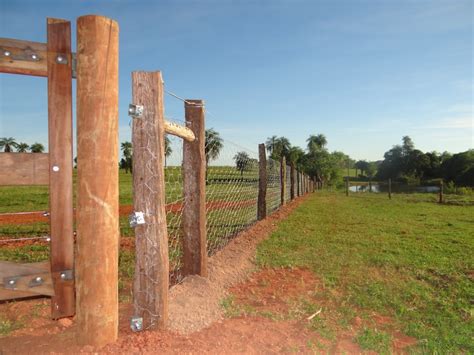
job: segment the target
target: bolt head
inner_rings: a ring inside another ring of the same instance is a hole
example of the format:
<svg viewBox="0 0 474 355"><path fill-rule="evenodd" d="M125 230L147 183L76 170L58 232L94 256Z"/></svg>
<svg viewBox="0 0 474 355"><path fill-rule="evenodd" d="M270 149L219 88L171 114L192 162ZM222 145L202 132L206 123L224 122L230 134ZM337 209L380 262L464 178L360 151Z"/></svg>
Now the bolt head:
<svg viewBox="0 0 474 355"><path fill-rule="evenodd" d="M65 279L66 278L66 274L65 273L61 273L60 276L61 279Z"/></svg>
<svg viewBox="0 0 474 355"><path fill-rule="evenodd" d="M54 172L58 172L60 170L59 166L55 165L52 167L52 169Z"/></svg>
<svg viewBox="0 0 474 355"><path fill-rule="evenodd" d="M15 284L15 280L9 280L8 284L9 282L9 285L14 285Z"/></svg>
<svg viewBox="0 0 474 355"><path fill-rule="evenodd" d="M57 62L61 62L60 63L64 61L64 57L60 56L57 56Z"/></svg>
<svg viewBox="0 0 474 355"><path fill-rule="evenodd" d="M8 56L7 57L11 55L11 52L7 50L5 51L4 52L4 56Z"/></svg>
<svg viewBox="0 0 474 355"><path fill-rule="evenodd" d="M48 236L46 239L47 242L50 242L51 240L50 236L49 238Z"/></svg>
<svg viewBox="0 0 474 355"><path fill-rule="evenodd" d="M37 282L41 282L42 280L42 278L38 276L38 277L35 278L36 283Z"/></svg>
<svg viewBox="0 0 474 355"><path fill-rule="evenodd" d="M38 58L38 56L36 54L32 54L31 57L33 60L37 60Z"/></svg>

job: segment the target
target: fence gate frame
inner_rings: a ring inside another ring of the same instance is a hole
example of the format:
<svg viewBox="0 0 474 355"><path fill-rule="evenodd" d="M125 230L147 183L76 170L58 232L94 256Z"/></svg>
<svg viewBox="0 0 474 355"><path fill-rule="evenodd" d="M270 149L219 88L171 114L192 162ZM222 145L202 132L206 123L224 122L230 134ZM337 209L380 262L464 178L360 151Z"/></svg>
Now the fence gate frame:
<svg viewBox="0 0 474 355"><path fill-rule="evenodd" d="M71 50L71 22L61 19L47 18L47 43L42 43L0 38L0 73L4 73L46 77L48 81L48 131L49 153L0 153L0 170L9 172L9 176L1 175L0 185L49 185L50 247L50 262L23 264L8 262L0 262L0 281L3 285L0 289L0 300L14 299L40 295L51 296L51 314L53 319L75 315L73 210L73 184L72 180L73 166L72 137L72 85L74 56Z"/></svg>

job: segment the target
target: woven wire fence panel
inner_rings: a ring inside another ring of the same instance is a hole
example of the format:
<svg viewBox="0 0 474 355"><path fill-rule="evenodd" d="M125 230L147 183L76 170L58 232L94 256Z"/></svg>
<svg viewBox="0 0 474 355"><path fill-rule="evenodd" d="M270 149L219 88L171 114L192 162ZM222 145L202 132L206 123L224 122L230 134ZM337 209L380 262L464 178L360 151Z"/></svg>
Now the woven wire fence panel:
<svg viewBox="0 0 474 355"><path fill-rule="evenodd" d="M267 210L267 214L270 214L274 211L279 208L281 201L280 175L280 162L274 159L268 158L267 161L267 191L266 198Z"/></svg>
<svg viewBox="0 0 474 355"><path fill-rule="evenodd" d="M285 197L285 201L288 202L291 200L291 168L288 164L286 167L286 176L285 180L286 186Z"/></svg>
<svg viewBox="0 0 474 355"><path fill-rule="evenodd" d="M228 141L215 136L212 131L208 131L206 139L206 156L207 160L206 187L207 244L207 251L210 256L222 248L241 231L257 221L258 175L258 154Z"/></svg>
<svg viewBox="0 0 474 355"><path fill-rule="evenodd" d="M183 152L183 139L170 135L166 135L165 156L165 179L166 207L167 229L168 233L170 281L171 285L181 281L183 277L182 273L183 261L183 237L182 218L185 201L183 191L183 176L182 172Z"/></svg>
<svg viewBox="0 0 474 355"><path fill-rule="evenodd" d="M0 260L4 261L23 262L36 262L49 260L50 250L50 230L48 206L49 196L49 191L48 186L2 186L0 189L0 196L9 198L3 198L5 202L2 206L2 211L0 214Z"/></svg>

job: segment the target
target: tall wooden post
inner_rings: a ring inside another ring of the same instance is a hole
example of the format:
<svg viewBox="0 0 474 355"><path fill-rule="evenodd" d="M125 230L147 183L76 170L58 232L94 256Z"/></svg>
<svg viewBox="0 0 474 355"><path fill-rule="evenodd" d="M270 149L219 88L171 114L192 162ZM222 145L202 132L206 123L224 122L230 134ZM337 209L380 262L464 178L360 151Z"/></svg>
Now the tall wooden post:
<svg viewBox="0 0 474 355"><path fill-rule="evenodd" d="M133 150L133 208L135 213L143 213L145 223L135 226L135 246L136 250L135 271L133 290L134 316L142 318L144 330L157 327L163 328L167 325L168 313L169 266L167 225L165 203L164 156L165 158L164 136L163 82L161 72L139 72L132 72L132 88L133 104L143 105L143 114L133 118L132 140Z"/></svg>
<svg viewBox="0 0 474 355"><path fill-rule="evenodd" d="M440 180L439 193L439 203L442 204L444 200L443 197L444 199L443 193L444 195L444 187L443 180Z"/></svg>
<svg viewBox="0 0 474 355"><path fill-rule="evenodd" d="M266 216L266 202L267 180L266 154L265 144L261 143L263 144L259 144L259 188L258 195L257 218L259 220L263 220Z"/></svg>
<svg viewBox="0 0 474 355"><path fill-rule="evenodd" d="M296 171L296 188L297 186L296 190L298 198L300 195L301 197L300 184L300 172L298 171Z"/></svg>
<svg viewBox="0 0 474 355"><path fill-rule="evenodd" d="M389 178L388 181L388 195L389 199L391 199L392 191L391 178Z"/></svg>
<svg viewBox="0 0 474 355"><path fill-rule="evenodd" d="M349 178L347 175L345 183L346 196L349 196Z"/></svg>
<svg viewBox="0 0 474 355"><path fill-rule="evenodd" d="M285 203L286 187L286 161L285 157L282 157L280 163L280 177L281 197L281 205L284 205Z"/></svg>
<svg viewBox="0 0 474 355"><path fill-rule="evenodd" d="M290 184L291 188L290 193L291 200L293 200L294 199L296 195L295 190L296 186L295 185L295 177L296 171L294 163L292 162L290 165L291 170L290 175Z"/></svg>
<svg viewBox="0 0 474 355"><path fill-rule="evenodd" d="M185 104L185 118L187 126L192 130L196 138L193 142L184 141L183 150L183 174L184 195L185 205L183 213L183 229L184 237L183 241L184 257L184 275L191 275L196 274L207 277L206 222L206 197L205 190L206 168L205 145L205 120L204 101L200 100L188 100Z"/></svg>
<svg viewBox="0 0 474 355"><path fill-rule="evenodd" d="M55 293L51 301L53 319L75 315L75 299L73 274L74 264L73 209L73 182L72 178L73 164L72 141L72 73L71 38L71 27L69 21L49 18L47 22L47 35L48 113L49 150L50 220L51 249L50 254L53 283ZM70 275L66 278L60 275Z"/></svg>
<svg viewBox="0 0 474 355"><path fill-rule="evenodd" d="M101 346L116 340L118 333L118 255L119 241L118 154L118 24L113 20L99 16L90 15L81 17L77 21L77 158L78 174L77 197L77 259L76 263L77 319L77 341L81 344Z"/></svg>

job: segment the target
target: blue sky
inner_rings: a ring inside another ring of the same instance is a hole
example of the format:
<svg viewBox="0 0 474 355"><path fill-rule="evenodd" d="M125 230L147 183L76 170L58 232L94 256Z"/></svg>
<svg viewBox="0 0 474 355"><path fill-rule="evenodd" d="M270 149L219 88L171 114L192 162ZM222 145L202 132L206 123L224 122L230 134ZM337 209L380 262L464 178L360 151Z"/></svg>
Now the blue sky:
<svg viewBox="0 0 474 355"><path fill-rule="evenodd" d="M131 100L130 73L134 70L163 70L166 89L183 97L204 99L211 114L207 118L207 127L213 127L227 139L256 152L256 145L272 135L285 135L295 145L305 147L305 140L311 134L325 133L329 150L340 150L357 159L377 160L405 135L410 135L419 149L458 152L473 148L473 1L386 1L380 0L274 1L128 1L120 0L98 1L36 1L0 0L0 37L5 37L44 42L46 37L46 17L68 18L72 23L74 38L76 17L87 14L100 14L117 20L120 27L120 141L129 140L130 132L127 108ZM18 141L47 143L47 114L46 79L0 74L0 136L14 136ZM184 112L182 102L166 95L165 106L166 116L182 121Z"/></svg>

